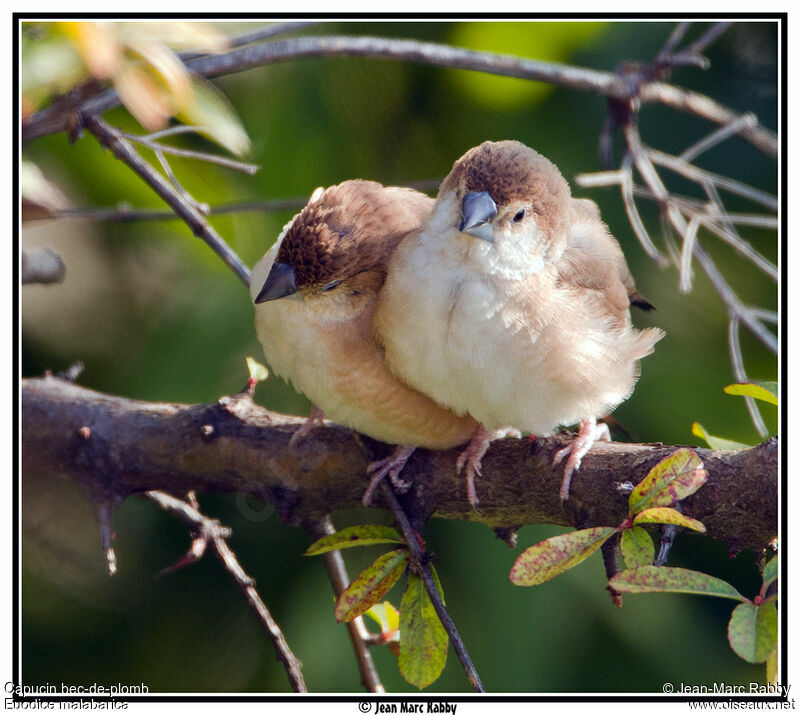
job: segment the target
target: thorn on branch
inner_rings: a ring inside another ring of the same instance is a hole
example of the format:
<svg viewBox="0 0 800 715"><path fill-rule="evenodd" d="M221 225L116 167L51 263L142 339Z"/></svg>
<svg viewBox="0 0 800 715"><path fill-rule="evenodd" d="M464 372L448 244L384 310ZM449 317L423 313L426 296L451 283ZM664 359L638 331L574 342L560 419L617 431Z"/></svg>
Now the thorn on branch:
<svg viewBox="0 0 800 715"><path fill-rule="evenodd" d="M84 369L84 365L81 361L77 361L64 371L57 374L57 378L74 384Z"/></svg>
<svg viewBox="0 0 800 715"><path fill-rule="evenodd" d="M99 522L101 541L101 546L106 554L107 568L109 576L113 576L117 571L117 564L116 555L111 542L115 536L112 524L111 505L110 501L95 502Z"/></svg>
<svg viewBox="0 0 800 715"><path fill-rule="evenodd" d="M512 549L517 546L518 532L519 526L515 527L496 527L493 529L497 538L503 541Z"/></svg>

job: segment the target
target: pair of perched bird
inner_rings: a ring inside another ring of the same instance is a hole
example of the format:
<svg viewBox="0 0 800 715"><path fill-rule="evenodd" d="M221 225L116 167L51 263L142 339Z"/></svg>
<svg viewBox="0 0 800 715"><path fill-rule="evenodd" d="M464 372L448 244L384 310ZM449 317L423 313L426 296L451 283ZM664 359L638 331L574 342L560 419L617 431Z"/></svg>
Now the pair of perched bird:
<svg viewBox="0 0 800 715"><path fill-rule="evenodd" d="M571 197L569 186L553 163L518 141L486 142L458 158L434 200L414 190L354 179L315 193L253 270L250 288L256 307L256 329L270 366L314 402L313 414L292 439L302 438L322 414L342 425L398 447L390 457L368 466L374 478L364 496L367 503L377 482L388 474L394 482L415 447L442 450L468 443L458 459L458 470L466 469L467 497L474 507L478 502L475 480L491 440L524 432L544 437L562 425L580 424L577 438L555 457L566 460L560 496L567 499L571 476L596 438L609 437L606 425L596 423L629 396L639 375L639 361L664 334L657 327L639 331L631 325L629 306L652 307L638 294L618 243L605 226L595 202Z"/></svg>

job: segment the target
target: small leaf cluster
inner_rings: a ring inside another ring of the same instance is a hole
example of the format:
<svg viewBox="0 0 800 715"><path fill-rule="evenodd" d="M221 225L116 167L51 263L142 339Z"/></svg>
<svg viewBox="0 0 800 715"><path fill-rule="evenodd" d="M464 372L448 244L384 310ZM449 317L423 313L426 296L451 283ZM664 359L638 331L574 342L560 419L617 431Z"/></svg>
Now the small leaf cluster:
<svg viewBox="0 0 800 715"><path fill-rule="evenodd" d="M409 683L421 689L433 683L440 675L445 666L449 640L421 579L413 570L411 554L399 532L392 527L379 525L359 525L346 528L317 540L306 550L305 555L315 555L351 547L379 544L392 544L400 546L383 554L359 574L337 600L334 612L337 621L346 622L366 613L382 627L379 642L386 643L397 656L400 672ZM399 580L407 572L407 586L401 600L399 614L389 602L378 603ZM441 585L431 564L432 571L443 600Z"/></svg>
<svg viewBox="0 0 800 715"><path fill-rule="evenodd" d="M760 592L751 600L742 595L730 584L723 580L703 573L681 568L644 565L624 571L611 578L608 584L617 591L632 593L665 592L716 596L741 601L734 609L728 624L728 639L731 647L738 656L750 663L767 662L767 682L776 681L778 616L776 607L777 595L776 584L778 573L778 559L775 555L766 565L763 572Z"/></svg>
<svg viewBox="0 0 800 715"><path fill-rule="evenodd" d="M706 529L701 522L685 516L672 506L693 493L705 483L707 474L699 457L689 448L680 448L653 467L646 477L630 492L628 516L617 526L602 526L579 530L549 538L526 549L516 560L510 572L510 582L522 586L530 586L545 582L578 564L600 548L606 541L616 534L620 534L620 551L627 567L632 568L653 563L655 552L653 541L642 525L656 523L677 525L703 533Z"/></svg>
<svg viewBox="0 0 800 715"><path fill-rule="evenodd" d="M212 83L190 73L177 53L183 50L216 53L229 48L229 40L219 28L207 23L151 22L97 22L62 21L23 24L21 74L23 118L29 117L55 95L67 92L77 85L90 79L111 84L128 110L146 130L153 132L164 128L172 116L184 123L197 126L203 134L235 155L242 156L250 150L250 141L238 117L226 98Z"/></svg>

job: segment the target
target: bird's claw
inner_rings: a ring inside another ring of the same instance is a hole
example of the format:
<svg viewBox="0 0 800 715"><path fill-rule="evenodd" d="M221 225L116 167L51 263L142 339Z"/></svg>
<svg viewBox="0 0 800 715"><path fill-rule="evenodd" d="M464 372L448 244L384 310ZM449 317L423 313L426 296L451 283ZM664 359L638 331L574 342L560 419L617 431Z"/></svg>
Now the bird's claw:
<svg viewBox="0 0 800 715"><path fill-rule="evenodd" d="M369 506L378 484L388 475L397 492L403 493L411 487L412 480L401 479L399 475L415 448L408 446L400 445L389 457L370 463L367 467L367 473L372 475L370 483L362 498L363 506Z"/></svg>
<svg viewBox="0 0 800 715"><path fill-rule="evenodd" d="M296 451L297 443L308 435L316 424L322 424L325 417L324 411L315 406L312 406L309 416L303 424L294 432L289 441L288 448L291 451Z"/></svg>
<svg viewBox="0 0 800 715"><path fill-rule="evenodd" d="M583 457L591 448L595 441L611 441L610 431L607 424L603 423L597 424L595 418L581 420L578 434L571 444L559 450L553 458L553 466L559 463L569 454L565 467L563 479L559 490L559 494L562 504L569 498L571 480L573 473L579 469Z"/></svg>

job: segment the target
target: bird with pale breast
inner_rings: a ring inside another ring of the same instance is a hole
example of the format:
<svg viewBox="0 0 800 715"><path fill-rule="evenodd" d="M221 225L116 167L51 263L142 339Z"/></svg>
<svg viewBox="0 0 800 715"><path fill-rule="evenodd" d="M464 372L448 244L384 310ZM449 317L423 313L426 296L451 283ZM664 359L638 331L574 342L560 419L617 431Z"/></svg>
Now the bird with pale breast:
<svg viewBox="0 0 800 715"><path fill-rule="evenodd" d="M388 369L372 328L378 294L385 279L388 260L400 240L423 225L434 203L432 199L409 188L385 187L375 182L355 180L314 192L305 208L286 225L277 241L253 269L249 288L254 302L256 330L270 367L306 395L315 406L307 423L292 436L291 446L304 437L323 414L337 423L384 442L399 445L391 457L369 464L368 471L374 475L363 501L368 504L376 484L388 473L394 483L415 447L444 450L468 442L479 425L469 416L456 414L412 388Z"/></svg>
<svg viewBox="0 0 800 715"><path fill-rule="evenodd" d="M571 198L570 187L552 162L518 141L485 142L458 159L440 187L434 207L423 228L405 238L393 253L375 317L375 328L384 347L386 363L402 380L458 414L470 414L482 425L458 460L460 470L465 464L469 499L476 505L475 479L489 444L507 424L537 436L551 435L557 427L580 424L577 439L556 455L556 462L567 457L559 496L567 499L572 475L595 440L609 437L607 425L596 423L631 395L639 374L639 362L665 333L656 327L640 331L632 327L629 306L652 307L638 294L618 242L609 232L594 201Z"/></svg>

